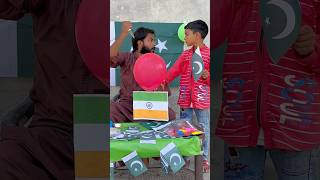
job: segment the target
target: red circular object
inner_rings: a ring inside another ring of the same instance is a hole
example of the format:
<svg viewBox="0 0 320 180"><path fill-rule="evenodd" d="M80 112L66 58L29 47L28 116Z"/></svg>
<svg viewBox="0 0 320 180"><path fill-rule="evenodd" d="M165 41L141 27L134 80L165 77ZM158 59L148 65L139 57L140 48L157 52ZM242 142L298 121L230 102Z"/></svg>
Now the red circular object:
<svg viewBox="0 0 320 180"><path fill-rule="evenodd" d="M165 62L159 55L152 53L148 53L139 57L136 61L134 67L133 74L134 72L134 77L137 82L140 86L142 88L147 91L152 91L157 89L163 81L165 79L166 71L166 66Z"/></svg>
<svg viewBox="0 0 320 180"><path fill-rule="evenodd" d="M108 40L108 33L109 29L108 24L108 12L107 14L108 1L104 0L82 0L78 11L75 28L75 32L77 44L82 58L88 68L104 85L109 86L109 75L107 70L109 66L109 63L107 59L107 46L109 45Z"/></svg>

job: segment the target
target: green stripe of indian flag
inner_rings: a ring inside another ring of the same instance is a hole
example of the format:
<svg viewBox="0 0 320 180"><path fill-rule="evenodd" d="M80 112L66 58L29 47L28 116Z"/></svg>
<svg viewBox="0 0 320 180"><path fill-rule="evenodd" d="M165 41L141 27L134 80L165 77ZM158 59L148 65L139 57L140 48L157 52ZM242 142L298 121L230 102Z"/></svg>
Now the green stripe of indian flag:
<svg viewBox="0 0 320 180"><path fill-rule="evenodd" d="M155 101L134 101L133 104L133 108L136 110L140 109L149 110L154 110L167 111L168 109L168 102L166 101L167 102Z"/></svg>
<svg viewBox="0 0 320 180"><path fill-rule="evenodd" d="M74 122L74 124L107 124L109 117L109 95L105 94L75 94L73 100Z"/></svg>
<svg viewBox="0 0 320 180"><path fill-rule="evenodd" d="M133 100L136 101L168 101L168 92L152 92L138 91L134 91L133 94Z"/></svg>

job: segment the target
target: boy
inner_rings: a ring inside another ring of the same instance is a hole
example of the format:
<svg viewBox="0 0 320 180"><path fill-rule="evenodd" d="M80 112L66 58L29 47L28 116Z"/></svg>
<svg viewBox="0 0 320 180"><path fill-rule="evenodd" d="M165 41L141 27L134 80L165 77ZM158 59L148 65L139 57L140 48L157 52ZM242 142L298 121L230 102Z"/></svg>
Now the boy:
<svg viewBox="0 0 320 180"><path fill-rule="evenodd" d="M278 63L273 63L269 56L262 30L260 12L260 1L244 1L218 0L215 7L216 8L213 22L216 27L214 40L228 38L228 46L224 61L223 77L224 83L222 109L216 130L216 135L223 139L226 145L225 152L225 180L264 179L266 152L270 155L279 179L286 180L319 179L317 165L319 161L320 127L318 123L320 119L319 109L320 97L319 75L320 71L319 48L320 7L318 1L310 0L300 0L301 16L302 21L299 34L295 42ZM225 18L224 22L221 17Z"/></svg>
<svg viewBox="0 0 320 180"><path fill-rule="evenodd" d="M208 156L210 129L209 121L210 115L209 116L210 98L210 79L209 75L210 63L210 50L203 42L205 38L208 33L208 26L204 21L200 20L196 20L187 24L185 27L185 41L188 46L192 46L192 48L184 51L173 66L168 72L166 76L165 83L169 83L174 80L177 76L181 75L180 86L180 92L179 96L178 103L181 108L180 118L191 122L192 118L193 110L195 113L198 121L200 125L204 130L205 134L205 138L203 144L203 151L204 149L203 158L204 156L203 164L203 168L204 172L209 172L209 165ZM193 76L192 67L192 57L197 49L199 47L204 66L202 74L200 78L196 80Z"/></svg>

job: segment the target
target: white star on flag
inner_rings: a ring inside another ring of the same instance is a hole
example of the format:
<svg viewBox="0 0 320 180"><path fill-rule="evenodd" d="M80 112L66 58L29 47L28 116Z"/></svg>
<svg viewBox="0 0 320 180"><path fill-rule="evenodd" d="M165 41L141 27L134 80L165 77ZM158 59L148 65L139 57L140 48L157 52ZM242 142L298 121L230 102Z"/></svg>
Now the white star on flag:
<svg viewBox="0 0 320 180"><path fill-rule="evenodd" d="M163 41L163 42L158 39L158 43L155 47L159 49L159 53L161 53L163 49L164 49L168 50L166 46L165 45L167 41Z"/></svg>

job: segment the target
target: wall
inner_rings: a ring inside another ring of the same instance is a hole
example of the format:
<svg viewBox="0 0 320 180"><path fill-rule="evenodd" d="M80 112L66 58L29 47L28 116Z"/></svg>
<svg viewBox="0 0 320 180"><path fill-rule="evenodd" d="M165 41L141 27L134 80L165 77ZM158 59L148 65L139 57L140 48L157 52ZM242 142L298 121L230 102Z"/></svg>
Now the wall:
<svg viewBox="0 0 320 180"><path fill-rule="evenodd" d="M210 0L110 0L110 21L123 21L127 20L131 21L154 22L168 22L175 23L184 22L188 22L199 19L203 20L210 26ZM210 43L210 36L209 33L206 39L205 38L205 42L209 47Z"/></svg>

